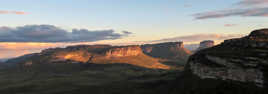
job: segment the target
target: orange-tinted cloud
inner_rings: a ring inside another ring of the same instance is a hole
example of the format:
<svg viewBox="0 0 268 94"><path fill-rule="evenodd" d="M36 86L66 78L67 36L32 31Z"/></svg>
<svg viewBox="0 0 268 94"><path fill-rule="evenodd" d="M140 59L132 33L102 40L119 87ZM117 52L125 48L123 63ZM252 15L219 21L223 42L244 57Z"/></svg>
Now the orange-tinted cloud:
<svg viewBox="0 0 268 94"><path fill-rule="evenodd" d="M241 1L235 4L232 5L234 6L230 6L230 8L220 10L205 12L197 13L193 15L195 18L196 19L210 19L221 18L234 16L247 17L268 17L268 8L267 3L268 5L268 0L241 0Z"/></svg>
<svg viewBox="0 0 268 94"><path fill-rule="evenodd" d="M47 49L48 48L61 46L60 44L56 44L44 43L0 43L0 59L3 58L11 58L27 54L39 52L44 49Z"/></svg>
<svg viewBox="0 0 268 94"><path fill-rule="evenodd" d="M12 11L13 14L22 15L28 14L28 13L20 11Z"/></svg>
<svg viewBox="0 0 268 94"><path fill-rule="evenodd" d="M226 24L223 26L228 27L232 27L238 25L236 24Z"/></svg>
<svg viewBox="0 0 268 94"><path fill-rule="evenodd" d="M8 14L9 12L10 11L6 11L0 10L0 14Z"/></svg>
<svg viewBox="0 0 268 94"><path fill-rule="evenodd" d="M36 53L42 51L42 50L50 48L63 47L75 45L87 45L85 44L89 45L98 44L98 43L91 42L87 42L71 43L43 43L31 42L33 43L27 42L18 42L20 43L12 42L3 42L1 43L0 41L0 59L5 58L12 58L20 56L27 54Z"/></svg>
<svg viewBox="0 0 268 94"><path fill-rule="evenodd" d="M0 10L0 14L13 14L20 15L24 15L28 14L28 13L21 11L12 11Z"/></svg>

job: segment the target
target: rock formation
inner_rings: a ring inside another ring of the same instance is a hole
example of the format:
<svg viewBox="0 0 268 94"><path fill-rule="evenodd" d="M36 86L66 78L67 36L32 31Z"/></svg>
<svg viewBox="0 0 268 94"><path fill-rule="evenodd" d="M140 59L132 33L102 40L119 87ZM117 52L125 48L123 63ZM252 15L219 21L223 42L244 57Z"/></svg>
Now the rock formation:
<svg viewBox="0 0 268 94"><path fill-rule="evenodd" d="M215 46L214 45L214 41L212 40L207 40L200 42L199 48L196 50L201 50L207 48Z"/></svg>
<svg viewBox="0 0 268 94"><path fill-rule="evenodd" d="M166 43L152 44L143 45L142 48L145 54L149 55L153 57L161 58L166 59L175 59L180 60L187 59L187 58L191 53L190 51L184 48L183 42L170 42Z"/></svg>
<svg viewBox="0 0 268 94"><path fill-rule="evenodd" d="M85 46L76 46L59 49L50 49L53 54L54 60L56 61L73 60L71 61L82 62L84 63L89 62L94 58L100 57L107 58L116 58L123 57L136 56L144 53L142 51L140 47L141 46L102 46L98 45L94 46L89 46L83 45ZM45 51L43 52L47 52L49 51Z"/></svg>
<svg viewBox="0 0 268 94"><path fill-rule="evenodd" d="M128 46L124 47L113 47L106 52L106 56L109 57L121 57L132 56L136 56L143 53L141 48L139 47L141 46Z"/></svg>
<svg viewBox="0 0 268 94"><path fill-rule="evenodd" d="M268 70L267 72L268 66L268 29L262 29L251 32L248 36L241 38L227 40L220 44L216 46L206 49L200 51L191 56L188 62L186 67L186 71L197 77L203 81L208 81L208 79L213 80L217 80L216 83L221 81L225 83L229 83L227 87L233 87L237 89L245 89L245 91L253 91L257 94L259 92L263 93L268 86ZM221 84L207 84L202 86L214 88L226 87ZM252 84L252 88L250 85L248 84ZM251 90L246 90L251 88Z"/></svg>
<svg viewBox="0 0 268 94"><path fill-rule="evenodd" d="M100 45L80 45L76 46L71 46L64 48L52 48L44 50L40 53L33 54L31 55L27 55L8 61L9 62L17 62L24 63L20 65L32 65L40 63L83 63L104 64L110 64L115 63L128 64L137 66L141 67L150 68L155 69L153 68L160 69L168 69L171 67L169 66L161 63L158 59L159 58L154 58L150 56L144 54L143 51L140 46L136 45L132 46L120 46ZM33 63L28 63L28 62L32 62Z"/></svg>

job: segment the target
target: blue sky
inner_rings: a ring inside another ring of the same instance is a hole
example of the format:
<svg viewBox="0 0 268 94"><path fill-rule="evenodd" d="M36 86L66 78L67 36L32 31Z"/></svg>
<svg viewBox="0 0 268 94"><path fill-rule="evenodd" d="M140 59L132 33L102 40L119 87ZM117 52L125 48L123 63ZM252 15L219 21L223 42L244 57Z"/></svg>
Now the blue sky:
<svg viewBox="0 0 268 94"><path fill-rule="evenodd" d="M67 29L74 28L101 29L105 29L126 30L132 32L136 32L139 34L146 33L146 32L160 34L177 30L185 30L181 28L188 24L192 25L196 23L196 25L207 23L219 23L221 26L221 21L195 21L192 15L196 13L220 9L231 6L234 2L238 2L234 0L206 0L206 2L203 0L168 0L170 1L162 0L75 0L77 1L71 0L22 0L7 0L0 2L1 10L20 11L24 11L30 14L24 15L1 15L1 19L0 26L17 26L31 24L50 24L59 26ZM186 29L188 31L182 31L178 32L198 32L196 31L190 31Z"/></svg>
<svg viewBox="0 0 268 94"><path fill-rule="evenodd" d="M26 15L18 15L10 14L0 15L1 19L0 26L8 26L13 27L26 25L45 24L54 25L70 31L74 28L82 29L83 28L93 30L112 29L116 31L126 31L133 32L133 35L127 38L132 41L138 41L155 40L165 38L188 35L199 33L226 33L224 34L241 33L245 34L254 29L264 27L266 22L264 17L236 17L238 16L215 19L196 20L193 15L198 13L221 10L234 7L239 2L249 0L167 0L97 0L57 0L6 0L0 2L0 10L9 11L19 11L26 12ZM235 24L235 26L226 27L225 24ZM265 0L251 0L254 1L267 1ZM154 35L149 38L148 35Z"/></svg>
<svg viewBox="0 0 268 94"><path fill-rule="evenodd" d="M30 14L24 15L14 15L10 14L6 15L0 15L1 19L0 26L19 26L33 24L48 24L55 25L61 27L65 29L80 28L84 28L92 30L101 29L112 29L120 31L122 30L126 30L130 32L133 32L136 37L139 35L141 40L150 40L177 36L181 36L182 34L207 33L218 32L222 33L225 32L229 33L228 31L234 30L237 32L244 31L244 30L229 28L223 28L224 24L243 24L247 21L252 21L252 19L244 19L233 17L227 19L205 20L195 20L192 14L203 12L216 10L220 10L226 8L231 7L240 0L167 0L99 0L54 0L7 0L0 2L1 10L16 11L22 11ZM143 37L153 33L157 37L149 39ZM253 19L254 21L258 21L260 19ZM163 36L166 32L167 36ZM261 19L260 22L256 22L261 24ZM212 27L218 28L216 29L210 27ZM226 29L226 31L221 29Z"/></svg>
<svg viewBox="0 0 268 94"><path fill-rule="evenodd" d="M173 41L179 41L179 39L190 43L197 42L208 39L221 41L226 38L244 35L255 29L263 28L268 25L266 20L268 12L265 6L268 5L268 0L2 0L0 4L0 27L4 26L14 28L18 26L31 25L53 25L51 29L55 29L53 26L59 27L70 32L75 28L78 29L88 29L85 31L97 30L105 32L110 31L115 33L108 33L111 35L118 35L119 37L113 40L100 40L99 43L122 43L159 40L166 39L177 39ZM189 39L194 36L200 36L200 40L183 40L186 37L191 37ZM121 31L127 31L132 33L126 37L120 37L126 35L120 35ZM216 37L206 37L206 34L210 34Z"/></svg>

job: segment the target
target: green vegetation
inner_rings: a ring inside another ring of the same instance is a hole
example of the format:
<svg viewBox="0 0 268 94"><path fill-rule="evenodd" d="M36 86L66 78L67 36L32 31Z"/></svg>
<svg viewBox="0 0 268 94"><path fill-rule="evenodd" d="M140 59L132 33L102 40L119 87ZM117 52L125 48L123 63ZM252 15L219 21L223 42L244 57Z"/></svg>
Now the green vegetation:
<svg viewBox="0 0 268 94"><path fill-rule="evenodd" d="M125 94L129 92L123 89L132 89L136 92L144 93L149 91L153 91L153 88L142 88L147 85L144 83L153 83L161 81L167 81L174 80L180 71L178 70L170 70L148 69L144 68L126 64L66 64L60 63L56 64L34 64L31 66L26 67L20 66L14 66L11 68L1 70L0 75L0 90L1 94L82 94L95 94L111 94L111 92L115 92Z"/></svg>

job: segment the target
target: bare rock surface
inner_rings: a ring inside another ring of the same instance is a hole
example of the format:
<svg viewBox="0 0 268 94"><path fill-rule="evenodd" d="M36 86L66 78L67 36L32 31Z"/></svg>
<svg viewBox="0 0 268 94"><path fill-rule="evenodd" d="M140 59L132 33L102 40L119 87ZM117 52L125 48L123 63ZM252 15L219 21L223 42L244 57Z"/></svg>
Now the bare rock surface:
<svg viewBox="0 0 268 94"><path fill-rule="evenodd" d="M206 40L201 42L200 43L199 48L196 50L201 50L206 48L213 47L215 45L213 40Z"/></svg>
<svg viewBox="0 0 268 94"><path fill-rule="evenodd" d="M192 74L197 76L201 79L211 79L224 81L229 82L227 81L232 81L244 83L249 84L247 83L252 83L256 86L260 88L268 88L268 70L267 72L268 66L268 30L266 29L259 29L261 30L256 30L251 33L247 36L240 38L227 40L217 46L202 50L198 52L191 56L188 62L186 70Z"/></svg>

